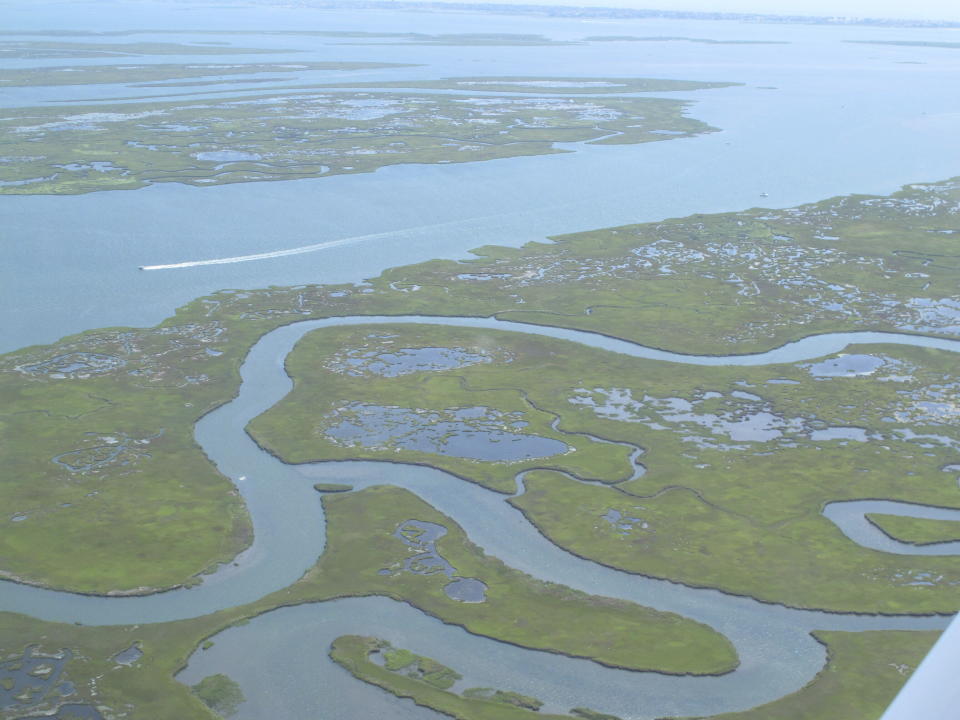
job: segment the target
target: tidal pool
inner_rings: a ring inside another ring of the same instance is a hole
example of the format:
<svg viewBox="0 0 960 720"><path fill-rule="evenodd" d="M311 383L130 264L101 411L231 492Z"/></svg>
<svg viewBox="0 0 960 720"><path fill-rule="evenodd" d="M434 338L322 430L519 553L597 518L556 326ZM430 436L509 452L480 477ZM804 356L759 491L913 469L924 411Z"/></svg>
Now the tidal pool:
<svg viewBox="0 0 960 720"><path fill-rule="evenodd" d="M17 368L21 372L34 375L49 375L53 377L68 377L86 374L98 374L105 373L123 366L126 362L121 358L105 354L86 352L75 352L55 357L40 363L21 366Z"/></svg>
<svg viewBox="0 0 960 720"><path fill-rule="evenodd" d="M258 161L262 159L262 156L256 153L246 152L234 150L220 150L216 151L210 151L198 152L194 154L195 158L202 161L224 163L248 161Z"/></svg>
<svg viewBox="0 0 960 720"><path fill-rule="evenodd" d="M481 581L475 578L460 578L453 581L444 587L445 594L452 599L467 603L479 603L486 601L486 595L487 585Z"/></svg>
<svg viewBox="0 0 960 720"><path fill-rule="evenodd" d="M885 364L885 360L880 357L863 354L850 354L826 359L819 362L801 366L808 369L811 375L823 378L864 376L873 374Z"/></svg>
<svg viewBox="0 0 960 720"><path fill-rule="evenodd" d="M829 427L824 429L814 430L809 434L812 441L835 440L850 440L858 442L867 442L869 435L865 429L856 427Z"/></svg>
<svg viewBox="0 0 960 720"><path fill-rule="evenodd" d="M324 434L345 446L360 446L370 448L387 448L392 447L477 460L509 462L559 454L568 451L568 446L558 440L517 432L527 424L522 418L523 413L505 413L495 409L479 406L438 411L358 403L351 403L328 415Z"/></svg>
<svg viewBox="0 0 960 720"><path fill-rule="evenodd" d="M904 329L920 332L943 332L960 333L960 300L951 298L936 299L926 298L913 298L906 304L919 313L919 323L904 326Z"/></svg>
<svg viewBox="0 0 960 720"><path fill-rule="evenodd" d="M676 397L660 398L646 395L636 400L629 388L594 388L590 390L581 388L569 401L573 404L589 406L600 417L640 423L654 430L663 430L674 424L685 440L699 447L732 448L737 446L721 444L710 436L719 436L735 443L765 443L789 436L797 436L805 431L806 420L800 417L786 418L772 412L770 404L759 396L741 391L733 391L727 396L717 392L705 392L691 399ZM725 407L716 412L703 411L699 407L704 401L725 399ZM699 429L709 431L710 435L696 434Z"/></svg>
<svg viewBox="0 0 960 720"><path fill-rule="evenodd" d="M57 655L36 654L37 646L29 646L20 657L0 662L0 710L27 710L56 703L60 699L73 693L73 686L69 683L61 683L60 678L67 663L72 657L70 650L63 650Z"/></svg>
<svg viewBox="0 0 960 720"><path fill-rule="evenodd" d="M418 348L400 348L386 352L362 349L352 349L338 353L324 365L329 369L349 375L360 376L369 374L387 377L395 377L420 372L449 370L492 361L492 357L488 355L469 351L463 348L439 347L420 347Z"/></svg>
<svg viewBox="0 0 960 720"><path fill-rule="evenodd" d="M409 520L400 524L393 535L419 554L403 559L403 571L424 575L441 573L453 580L444 587L445 594L452 599L464 602L485 602L487 585L478 579L458 576L457 571L436 549L436 541L447 534L447 529L441 525L424 521ZM392 569L380 570L380 574L392 574Z"/></svg>
<svg viewBox="0 0 960 720"><path fill-rule="evenodd" d="M135 643L113 656L113 659L117 664L129 666L135 664L144 654L139 644L140 643Z"/></svg>
<svg viewBox="0 0 960 720"><path fill-rule="evenodd" d="M605 514L600 516L622 535L629 535L634 529L649 530L649 524L640 517L627 516L617 509L609 508ZM640 506L636 506L635 509L645 509Z"/></svg>

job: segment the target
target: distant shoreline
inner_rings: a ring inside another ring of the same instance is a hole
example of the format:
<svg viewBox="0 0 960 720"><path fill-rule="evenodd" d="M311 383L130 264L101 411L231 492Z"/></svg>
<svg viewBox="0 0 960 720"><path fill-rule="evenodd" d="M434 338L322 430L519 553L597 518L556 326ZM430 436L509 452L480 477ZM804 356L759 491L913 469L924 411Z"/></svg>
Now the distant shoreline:
<svg viewBox="0 0 960 720"><path fill-rule="evenodd" d="M885 18L801 15L778 15L774 14L642 9L611 7L587 7L491 2L458 2L403 0L299 0L298 5L304 7L335 9L379 9L442 12L478 12L514 15L544 15L552 17L609 19L662 19L721 20L760 23L921 28L960 28L959 21ZM274 0L252 0L251 5L273 4Z"/></svg>

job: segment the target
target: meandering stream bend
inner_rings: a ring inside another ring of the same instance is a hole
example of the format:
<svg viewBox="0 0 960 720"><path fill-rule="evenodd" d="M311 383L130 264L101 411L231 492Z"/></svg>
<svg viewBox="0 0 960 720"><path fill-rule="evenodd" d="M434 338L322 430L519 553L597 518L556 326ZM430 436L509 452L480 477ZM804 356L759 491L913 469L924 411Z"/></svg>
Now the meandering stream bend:
<svg viewBox="0 0 960 720"><path fill-rule="evenodd" d="M222 472L234 480L248 505L256 534L253 546L196 587L141 597L90 597L3 582L0 608L49 620L97 625L160 622L197 616L258 599L297 580L323 550L325 539L322 507L313 486L317 481L346 482L358 488L387 483L407 488L460 524L473 542L508 565L542 579L676 613L710 625L733 641L742 662L736 671L720 677L678 677L611 670L589 662L526 650L465 633L384 598L351 599L278 610L220 635L250 637L251 652L264 652L289 617L297 627L316 627L309 646L325 651L334 637L350 633L382 636L452 665L468 677L550 700L543 710L564 712L580 704L629 718L711 714L756 706L797 690L814 676L826 660L823 647L808 635L811 630L938 629L947 625L944 618L859 616L797 610L621 572L579 559L551 544L500 495L432 468L408 465L355 461L287 465L259 449L243 430L250 420L276 404L293 386L283 367L285 358L305 333L327 327L380 323L418 323L518 332L547 336L636 357L689 364L750 366L806 360L837 352L854 343L904 344L960 352L960 341L893 333L859 332L816 335L764 353L724 356L691 356L654 349L594 333L485 318L400 316L362 316L303 321L268 332L253 346L241 369L242 384L237 397L200 420L195 438ZM331 717L359 717L369 710L359 698L356 705L338 695L336 707L309 705L313 713ZM864 544L855 527L861 514L846 512L831 518L852 538ZM914 506L897 502L897 514L913 514ZM895 552L916 552L916 546L899 543ZM186 672L219 656L207 653ZM938 510L960 520L960 510ZM434 717L419 708L411 717Z"/></svg>

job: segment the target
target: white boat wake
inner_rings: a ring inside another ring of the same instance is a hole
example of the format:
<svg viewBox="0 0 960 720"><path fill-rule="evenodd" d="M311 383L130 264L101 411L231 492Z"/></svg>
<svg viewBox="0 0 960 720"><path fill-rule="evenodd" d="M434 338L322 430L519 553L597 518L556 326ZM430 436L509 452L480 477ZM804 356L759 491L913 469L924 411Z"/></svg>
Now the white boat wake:
<svg viewBox="0 0 960 720"><path fill-rule="evenodd" d="M463 227L493 219L499 220L519 214L526 214L529 210L515 213L501 213L449 221L338 239L292 248L238 256L164 264L146 265L140 266L140 270L165 270L238 263L276 258L309 253L334 247L348 245L371 240L400 237L428 230ZM543 213L552 211L553 205L542 209Z"/></svg>
<svg viewBox="0 0 960 720"><path fill-rule="evenodd" d="M500 223L499 232L504 233L512 232L510 227L505 224L505 220L518 216L548 215L561 207L570 206L554 203L532 210L521 210L505 213L497 213L474 217L350 237L286 249L238 256L164 264L144 265L140 266L140 270L168 270L246 262L291 256L367 241L407 235L446 228L465 228L480 222L495 220ZM541 242L550 242L550 237L537 234L536 239ZM592 198L586 198L583 203L592 202ZM482 238L478 237L478 245L483 243Z"/></svg>
<svg viewBox="0 0 960 720"><path fill-rule="evenodd" d="M293 248L239 256L165 264L148 265L140 266L140 270L163 270L180 269L204 266L230 264L282 257L307 253L338 246L351 244L367 240L385 237L396 234L395 232L384 232L329 241Z"/></svg>

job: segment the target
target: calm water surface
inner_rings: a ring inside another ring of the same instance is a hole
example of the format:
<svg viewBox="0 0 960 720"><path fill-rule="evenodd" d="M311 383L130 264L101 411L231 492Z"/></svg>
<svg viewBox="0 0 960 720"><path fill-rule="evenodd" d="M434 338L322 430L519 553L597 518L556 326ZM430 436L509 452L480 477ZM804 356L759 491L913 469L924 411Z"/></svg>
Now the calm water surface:
<svg viewBox="0 0 960 720"><path fill-rule="evenodd" d="M198 295L227 287L358 281L390 267L438 257L457 258L483 243L517 245L552 235L618 224L765 205L784 207L850 192L889 193L904 183L948 178L960 171L960 94L947 92L960 66L960 51L847 44L846 39L952 38L951 32L683 21L610 22L415 13L199 8L143 4L135 11L82 5L8 12L10 28L305 28L405 32L533 32L560 39L609 34L788 41L785 45L720 45L683 42L609 43L547 47L351 46L300 36L216 36L237 45L301 49L305 52L274 55L188 57L206 62L254 61L363 60L422 63L422 67L350 74L357 80L443 77L457 75L556 75L559 67L584 76L642 76L742 82L741 87L664 95L694 100L689 113L724 130L713 135L632 146L578 146L574 153L459 165L412 165L383 169L373 174L207 188L173 185L73 196L0 196L4 262L0 263L1 351L53 339L96 326L153 324ZM6 105L171 91L96 86L7 90L0 97ZM350 238L351 243L289 258L145 273L140 266L260 253ZM188 33L95 38L97 42L209 40L210 36ZM283 81L289 84L344 78L328 73ZM177 62L178 56L145 56L135 62Z"/></svg>

